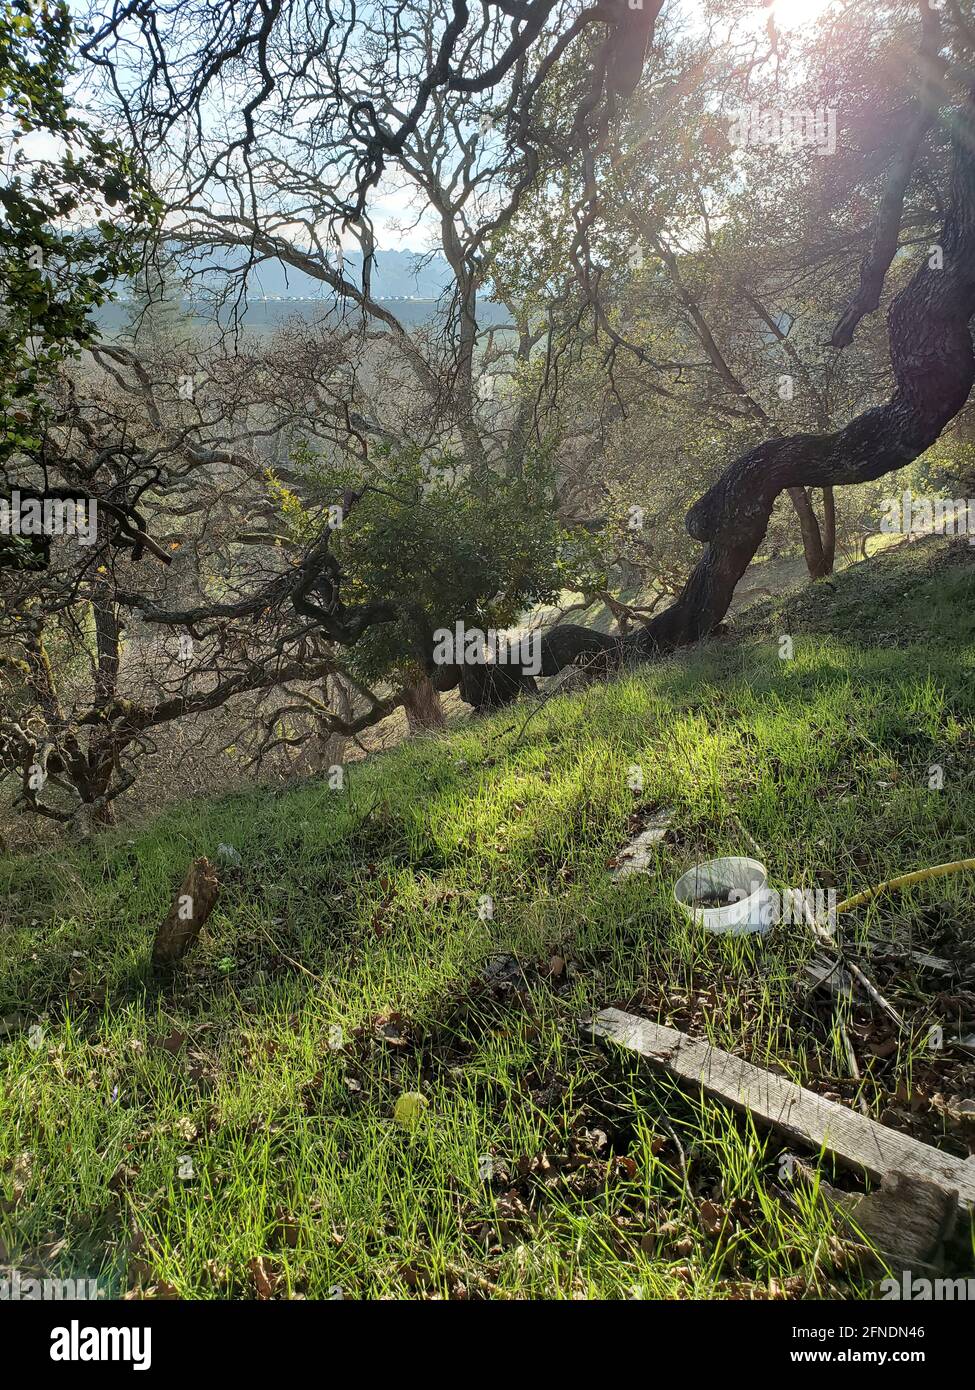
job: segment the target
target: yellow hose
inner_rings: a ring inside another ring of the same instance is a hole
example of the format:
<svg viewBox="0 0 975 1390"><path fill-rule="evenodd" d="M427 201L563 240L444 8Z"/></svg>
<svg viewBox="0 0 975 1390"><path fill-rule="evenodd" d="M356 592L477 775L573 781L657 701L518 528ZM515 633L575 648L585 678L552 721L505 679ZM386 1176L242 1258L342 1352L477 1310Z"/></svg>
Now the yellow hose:
<svg viewBox="0 0 975 1390"><path fill-rule="evenodd" d="M898 889L908 885L966 870L975 870L975 857L933 866L893 878L865 890L845 900L837 905L836 912L840 913L859 906L889 889Z"/></svg>

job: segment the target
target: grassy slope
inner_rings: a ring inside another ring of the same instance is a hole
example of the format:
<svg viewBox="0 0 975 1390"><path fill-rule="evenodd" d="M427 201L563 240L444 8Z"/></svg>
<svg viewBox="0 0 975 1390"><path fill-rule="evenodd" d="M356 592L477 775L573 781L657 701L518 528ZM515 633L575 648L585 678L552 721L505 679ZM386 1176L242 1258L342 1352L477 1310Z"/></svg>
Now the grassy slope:
<svg viewBox="0 0 975 1390"><path fill-rule="evenodd" d="M927 543L894 552L784 603L751 610L739 633L614 682L550 701L525 724L527 706L355 765L340 793L319 782L286 792L183 805L135 835L115 834L87 848L0 862L0 893L6 898L0 1012L45 1029L0 1041L0 1237L15 1265L101 1275L110 1290L168 1285L184 1296L327 1294L337 1285L349 1296L739 1296L870 1291L814 1190L785 1178L778 1141L579 1041L576 1022L595 1006L629 1004L853 1103L857 1092L827 1013L805 997L799 968L810 947L795 928L778 928L763 940L705 937L673 911L672 881L696 856L748 850L740 826L760 844L775 886L836 882L842 895L901 870L970 853L975 790L975 551ZM968 973L953 992L904 970L877 976L911 1018L912 1036L891 1048L890 1028L861 1008L849 1020L872 1113L966 1154L967 1132L933 1100L970 1084L972 1068L922 1049L931 1022L965 1023L965 983L973 979L975 880L955 877L902 896L852 921L953 956ZM165 982L145 972L148 945L189 859L233 843L244 861L182 973ZM647 809L672 806L675 842L660 852L659 872L614 886L605 867ZM430 1104L414 1130L391 1121L397 1096L418 1089ZM644 768L643 796L627 790L630 764ZM929 764L944 764L944 790L928 790ZM778 636L793 635L795 660L779 660ZM493 920L478 917L482 894L493 898Z"/></svg>

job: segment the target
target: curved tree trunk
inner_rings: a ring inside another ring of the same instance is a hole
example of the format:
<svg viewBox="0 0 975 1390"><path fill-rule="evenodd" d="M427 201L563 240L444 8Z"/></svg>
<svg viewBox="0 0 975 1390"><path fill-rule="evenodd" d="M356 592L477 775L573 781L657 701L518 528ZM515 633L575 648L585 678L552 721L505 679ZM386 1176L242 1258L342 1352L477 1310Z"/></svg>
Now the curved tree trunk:
<svg viewBox="0 0 975 1390"><path fill-rule="evenodd" d="M969 323L975 312L975 88L963 109L954 112L952 187L940 240L944 268L934 269L926 261L891 302L887 317L895 390L888 403L868 409L837 432L777 437L751 449L728 467L720 479L687 513L687 531L706 548L677 600L633 634L617 639L574 625L555 626L542 640L542 675L550 676L582 655L600 652L604 661L622 661L630 654L645 657L696 641L715 630L729 608L737 584L763 540L776 498L785 490L823 488L828 552L835 547L832 487L874 480L909 464L932 445L968 399L975 377L975 361Z"/></svg>
<svg viewBox="0 0 975 1390"><path fill-rule="evenodd" d="M713 629L727 611L737 583L763 539L775 499L786 487L830 487L874 480L913 461L931 445L966 402L975 379L975 368L969 322L975 312L975 93L970 93L967 105L956 116L951 196L940 240L944 268L934 270L926 261L892 302L888 314L890 353L896 388L888 403L869 409L836 433L821 435L802 434L766 442L738 459L688 513L687 530L707 548L674 606L650 621L641 636L643 650L650 652L692 642Z"/></svg>
<svg viewBox="0 0 975 1390"><path fill-rule="evenodd" d="M894 300L886 317L896 392L887 403L865 411L843 429L827 435L796 435L763 443L736 461L687 514L687 531L708 546L675 605L650 621L643 635L646 651L681 645L701 637L725 616L736 586L765 535L773 503L784 487L820 488L881 478L924 454L967 400L975 377L975 363L968 323L975 311L975 151L970 103L957 136L950 206L942 232L943 269L935 270L926 262Z"/></svg>
<svg viewBox="0 0 975 1390"><path fill-rule="evenodd" d="M492 664L466 665L459 668L459 685L461 698L479 710L495 708L511 702L523 693L536 693L537 687L533 676L525 674L518 664Z"/></svg>

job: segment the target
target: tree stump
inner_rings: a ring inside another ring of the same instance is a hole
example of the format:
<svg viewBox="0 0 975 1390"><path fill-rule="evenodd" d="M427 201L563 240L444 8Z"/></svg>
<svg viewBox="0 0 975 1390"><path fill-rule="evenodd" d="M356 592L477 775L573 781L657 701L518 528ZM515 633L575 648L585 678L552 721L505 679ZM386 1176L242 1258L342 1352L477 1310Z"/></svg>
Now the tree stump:
<svg viewBox="0 0 975 1390"><path fill-rule="evenodd" d="M217 902L220 886L215 866L206 858L202 857L193 861L166 917L158 929L152 950L152 965L157 966L170 966L181 960L194 942Z"/></svg>

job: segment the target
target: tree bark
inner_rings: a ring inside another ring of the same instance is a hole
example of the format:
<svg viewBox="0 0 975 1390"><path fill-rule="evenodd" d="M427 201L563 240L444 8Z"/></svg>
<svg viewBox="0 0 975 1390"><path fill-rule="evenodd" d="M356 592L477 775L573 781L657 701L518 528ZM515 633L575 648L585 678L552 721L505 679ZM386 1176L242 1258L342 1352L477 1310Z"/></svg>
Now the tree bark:
<svg viewBox="0 0 975 1390"><path fill-rule="evenodd" d="M424 676L414 684L403 689L403 705L410 733L415 734L445 728L446 722L438 690L428 676Z"/></svg>
<svg viewBox="0 0 975 1390"><path fill-rule="evenodd" d="M174 964L182 958L195 941L214 907L219 895L220 887L216 869L208 859L202 857L193 861L166 917L157 932L152 953L152 964L158 966Z"/></svg>
<svg viewBox="0 0 975 1390"><path fill-rule="evenodd" d="M832 574L835 564L836 542L836 517L834 492L832 487L825 487L823 491L823 524L821 530L826 575Z"/></svg>
<svg viewBox="0 0 975 1390"><path fill-rule="evenodd" d="M824 542L818 519L808 492L802 486L787 489L797 515L799 522L805 560L810 578L815 579L823 577L829 572L824 552Z"/></svg>

